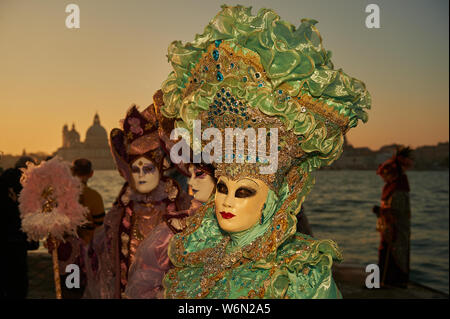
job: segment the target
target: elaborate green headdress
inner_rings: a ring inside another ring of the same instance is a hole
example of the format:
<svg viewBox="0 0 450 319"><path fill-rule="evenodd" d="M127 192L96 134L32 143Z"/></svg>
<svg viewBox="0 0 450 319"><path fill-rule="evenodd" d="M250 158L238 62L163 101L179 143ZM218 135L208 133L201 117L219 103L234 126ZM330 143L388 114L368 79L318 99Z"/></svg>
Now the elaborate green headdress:
<svg viewBox="0 0 450 319"><path fill-rule="evenodd" d="M222 10L207 25L203 34L196 36L194 41L186 44L176 41L169 46L168 57L174 69L162 86L164 104L160 109L164 116L177 119L176 125L193 131L193 120L201 120L203 128L216 127L222 130L228 127L246 128L250 127L257 128L262 126L277 127L280 131L278 143L278 169L275 175L262 175L255 172L255 167L265 164L252 161L237 165L217 164L216 175L226 174L232 177L243 173L266 181L269 186L276 191L287 182L291 188L300 181L295 177L309 174L312 170L332 163L342 153L343 135L360 120L367 121L366 109L370 108L371 100L364 83L345 74L341 69L335 70L330 59L331 53L323 48L321 36L315 26L316 20L303 19L298 28L283 20L272 10L260 9L257 15L251 15L251 8L222 6Z"/></svg>
<svg viewBox="0 0 450 319"><path fill-rule="evenodd" d="M316 20L303 19L298 28L284 21L272 10L262 9L254 17L251 13L251 8L223 6L221 12L208 24L203 34L196 36L194 42L183 44L179 41L174 42L169 46L168 58L174 69L163 85L165 107L161 110L166 117L179 117L178 125L192 130L192 121L199 118L202 112L214 111L213 107L222 88L226 88L235 99L270 116L277 116L284 124L286 129L295 134L304 153L302 167L308 171L329 164L340 156L343 142L343 134L357 125L358 119L367 122L365 109L369 109L371 100L363 82L349 76L340 69L334 70L330 58L332 53L323 49L321 36L315 26Z"/></svg>

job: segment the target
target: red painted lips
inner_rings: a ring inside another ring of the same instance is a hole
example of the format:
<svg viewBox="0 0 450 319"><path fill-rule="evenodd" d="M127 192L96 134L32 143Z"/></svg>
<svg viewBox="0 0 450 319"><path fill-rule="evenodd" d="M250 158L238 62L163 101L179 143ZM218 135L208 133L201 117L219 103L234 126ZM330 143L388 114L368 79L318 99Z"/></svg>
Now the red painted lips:
<svg viewBox="0 0 450 319"><path fill-rule="evenodd" d="M235 215L229 212L225 212L224 211L220 212L220 213L222 217L222 218L226 219L230 219L234 217L235 217Z"/></svg>

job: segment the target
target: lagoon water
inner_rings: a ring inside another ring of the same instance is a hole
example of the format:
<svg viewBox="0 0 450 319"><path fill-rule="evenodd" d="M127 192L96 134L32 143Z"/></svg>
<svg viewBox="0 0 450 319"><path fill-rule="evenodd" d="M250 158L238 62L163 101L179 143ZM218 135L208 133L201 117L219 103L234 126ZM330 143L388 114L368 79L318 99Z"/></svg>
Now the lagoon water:
<svg viewBox="0 0 450 319"><path fill-rule="evenodd" d="M379 234L375 231L376 217L371 211L373 205L379 205L383 181L372 171L324 171L315 172L316 178L316 183L304 204L306 213L316 238L327 239L332 239L337 242L343 252L344 262L363 265L377 263L377 252L379 241ZM412 215L411 225L411 280L447 293L449 292L449 171L413 171L408 173L411 190L410 194ZM123 183L122 179L117 171L96 171L89 185L102 194L107 212L112 205Z"/></svg>

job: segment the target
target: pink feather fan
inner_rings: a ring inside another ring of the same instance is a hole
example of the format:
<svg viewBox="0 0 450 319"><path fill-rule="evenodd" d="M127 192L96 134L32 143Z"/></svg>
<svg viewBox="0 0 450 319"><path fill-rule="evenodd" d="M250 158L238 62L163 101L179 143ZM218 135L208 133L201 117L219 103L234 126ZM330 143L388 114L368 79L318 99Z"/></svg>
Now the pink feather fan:
<svg viewBox="0 0 450 319"><path fill-rule="evenodd" d="M63 161L57 157L56 157L37 166L31 163L27 163L27 168L23 170L23 174L21 180L23 187L19 197L19 205L22 221L22 230L27 233L29 240L38 240L43 239L50 235L55 239L63 241L65 235L72 235L77 236L77 227L87 222L86 217L88 209L79 203L79 198L81 190L81 184L79 180L72 176L69 163Z"/></svg>

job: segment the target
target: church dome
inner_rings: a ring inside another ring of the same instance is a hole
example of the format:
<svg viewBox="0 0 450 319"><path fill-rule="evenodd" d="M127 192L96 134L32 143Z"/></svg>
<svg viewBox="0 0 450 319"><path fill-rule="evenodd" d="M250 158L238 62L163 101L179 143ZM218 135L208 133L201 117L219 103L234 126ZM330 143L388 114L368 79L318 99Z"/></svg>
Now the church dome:
<svg viewBox="0 0 450 319"><path fill-rule="evenodd" d="M71 130L71 131L68 132L69 135L74 141L79 142L80 140L80 136L78 132L76 131L74 123Z"/></svg>
<svg viewBox="0 0 450 319"><path fill-rule="evenodd" d="M89 127L86 133L86 136L85 145L90 148L101 148L108 147L108 139L106 129L101 126L99 116L98 114L95 114L94 118L93 125Z"/></svg>
<svg viewBox="0 0 450 319"><path fill-rule="evenodd" d="M78 132L77 132L75 128L75 124L73 124L72 127L73 128L69 131L68 132L67 125L63 127L63 145L66 147L78 147L80 144L80 136Z"/></svg>

